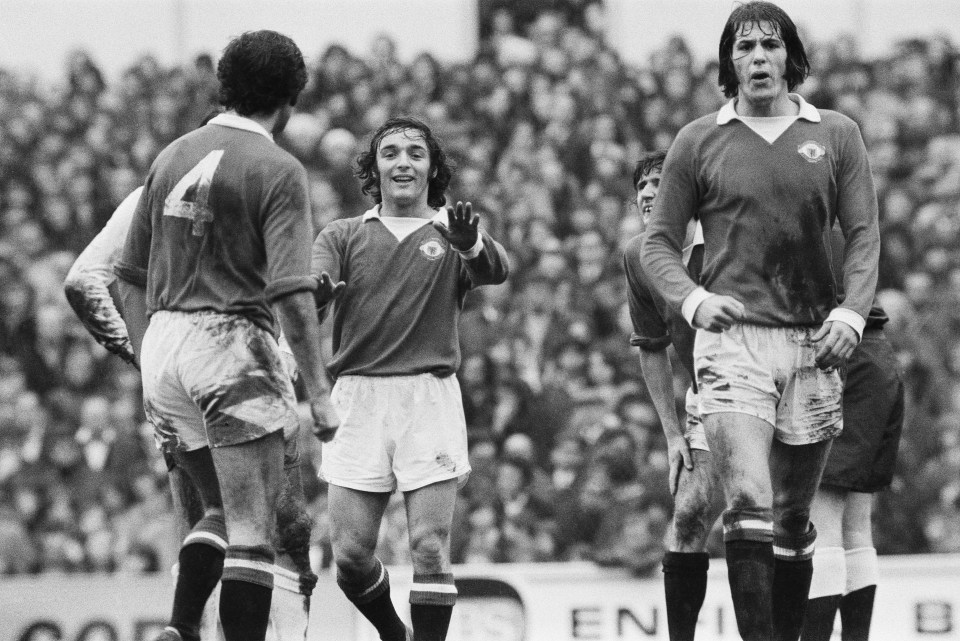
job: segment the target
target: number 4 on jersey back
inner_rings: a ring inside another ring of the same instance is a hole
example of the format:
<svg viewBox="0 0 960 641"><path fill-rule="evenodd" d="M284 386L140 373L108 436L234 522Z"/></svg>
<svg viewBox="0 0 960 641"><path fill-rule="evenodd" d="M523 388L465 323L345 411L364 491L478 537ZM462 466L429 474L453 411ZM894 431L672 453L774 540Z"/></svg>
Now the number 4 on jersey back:
<svg viewBox="0 0 960 641"><path fill-rule="evenodd" d="M208 203L211 183L224 153L224 150L213 150L205 157L179 181L164 201L163 215L189 219L192 223L192 235L197 236L203 236L206 230L205 223L212 223L214 218L213 212Z"/></svg>

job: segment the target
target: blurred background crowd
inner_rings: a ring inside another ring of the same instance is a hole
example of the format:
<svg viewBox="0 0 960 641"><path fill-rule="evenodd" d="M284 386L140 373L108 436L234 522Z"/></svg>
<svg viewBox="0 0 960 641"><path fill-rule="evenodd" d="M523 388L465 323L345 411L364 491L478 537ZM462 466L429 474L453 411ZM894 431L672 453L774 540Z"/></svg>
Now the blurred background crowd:
<svg viewBox="0 0 960 641"><path fill-rule="evenodd" d="M682 37L669 35L645 66L626 65L606 44L592 0L517 2L481 1L481 50L469 64L441 64L427 52L401 63L389 36L378 37L365 52L333 46L309 58L310 81L285 132L278 140L308 167L315 227L369 208L351 168L369 133L392 114L411 114L429 122L458 166L450 197L473 202L485 225L509 250L513 272L507 284L471 294L462 318L463 363L459 373L468 423L473 473L463 490L452 536L455 562L520 562L589 560L645 573L657 566L671 509L664 438L642 381L630 334L620 250L639 228L630 176L635 160L642 151L668 147L680 126L721 106L715 61L694 60ZM123 198L139 185L161 147L195 127L216 102L215 58L207 54L173 69L144 56L109 83L87 53L76 51L57 85L0 68L0 574L103 571L139 572L169 569L176 552L164 466L142 417L138 372L94 344L71 312L61 291L65 272ZM945 38L905 39L882 58L864 59L852 37L821 41L809 33L804 39L815 73L799 90L815 106L838 110L858 121L869 151L880 200L883 243L880 289L907 388L907 417L894 486L877 496L875 536L880 553L960 552L960 98L960 55ZM304 433L306 492L315 516L314 549L317 567L330 563L323 483L315 479L319 447ZM408 545L400 496L389 506L379 552L386 563L405 563ZM678 400L688 383L677 374Z"/></svg>

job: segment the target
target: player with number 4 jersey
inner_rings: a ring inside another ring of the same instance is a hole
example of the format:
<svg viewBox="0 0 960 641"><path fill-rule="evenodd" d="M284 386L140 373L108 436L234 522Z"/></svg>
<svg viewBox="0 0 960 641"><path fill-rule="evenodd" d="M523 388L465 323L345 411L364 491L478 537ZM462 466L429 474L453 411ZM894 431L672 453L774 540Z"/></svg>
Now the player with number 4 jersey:
<svg viewBox="0 0 960 641"><path fill-rule="evenodd" d="M227 44L218 66L219 98L226 111L207 125L176 140L161 152L148 174L116 272L132 346L141 363L145 412L163 449L173 455L198 486L205 513L183 543L171 622L161 637L165 641L199 641L196 612L221 578L220 615L226 641L265 639L273 589L278 496L283 480L283 429L298 422L293 386L283 365L275 334L273 305L301 372L316 426L330 427L313 296L318 281L310 273L311 222L305 168L272 140L283 129L307 77L301 52L290 38L269 30L244 33Z"/></svg>

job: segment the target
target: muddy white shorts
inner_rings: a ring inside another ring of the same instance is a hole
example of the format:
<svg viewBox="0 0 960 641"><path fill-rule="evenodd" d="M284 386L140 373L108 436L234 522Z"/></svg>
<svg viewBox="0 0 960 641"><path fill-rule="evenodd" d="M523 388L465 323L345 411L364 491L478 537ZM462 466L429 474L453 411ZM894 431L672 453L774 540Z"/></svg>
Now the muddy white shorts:
<svg viewBox="0 0 960 641"><path fill-rule="evenodd" d="M744 324L738 324L719 334L698 329L694 349L694 362L700 398L699 405L701 416L721 412L745 413L759 418L774 426L776 440L793 445L811 444L832 438L842 431L842 400L843 386L839 370L834 369L825 371L815 365L815 356L820 346L811 340L820 327L774 327Z"/></svg>
<svg viewBox="0 0 960 641"><path fill-rule="evenodd" d="M245 317L206 311L196 312L159 311L153 314L143 340L141 360L145 415L154 427L158 445L165 451L172 452L233 445L254 440L283 429L295 447L299 423L293 386L283 367L275 337Z"/></svg>
<svg viewBox="0 0 960 641"><path fill-rule="evenodd" d="M321 478L334 485L369 492L411 491L444 480L465 479L470 470L467 453L466 427L460 388L455 374L441 379L429 373L406 376L340 376L331 392L332 403L340 418L340 426L333 440L322 445Z"/></svg>
<svg viewBox="0 0 960 641"><path fill-rule="evenodd" d="M685 400L686 420L684 432L684 436L687 441L690 448L709 452L710 450L708 445L704 426L700 416L698 394L693 391L692 386L687 389Z"/></svg>

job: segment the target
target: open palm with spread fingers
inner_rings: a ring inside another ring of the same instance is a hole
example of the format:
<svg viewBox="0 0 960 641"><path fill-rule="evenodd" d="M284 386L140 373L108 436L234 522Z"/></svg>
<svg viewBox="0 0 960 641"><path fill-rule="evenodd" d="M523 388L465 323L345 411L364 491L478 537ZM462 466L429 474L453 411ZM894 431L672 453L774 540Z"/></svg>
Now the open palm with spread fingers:
<svg viewBox="0 0 960 641"><path fill-rule="evenodd" d="M343 291L346 286L346 282L342 281L334 283L328 273L324 271L319 275L319 283L314 295L318 306L326 304L338 297Z"/></svg>
<svg viewBox="0 0 960 641"><path fill-rule="evenodd" d="M478 226L480 217L472 212L471 202L464 203L458 201L455 207L446 207L448 221L446 225L436 220L432 222L433 227L458 251L469 251L476 243L479 235Z"/></svg>

